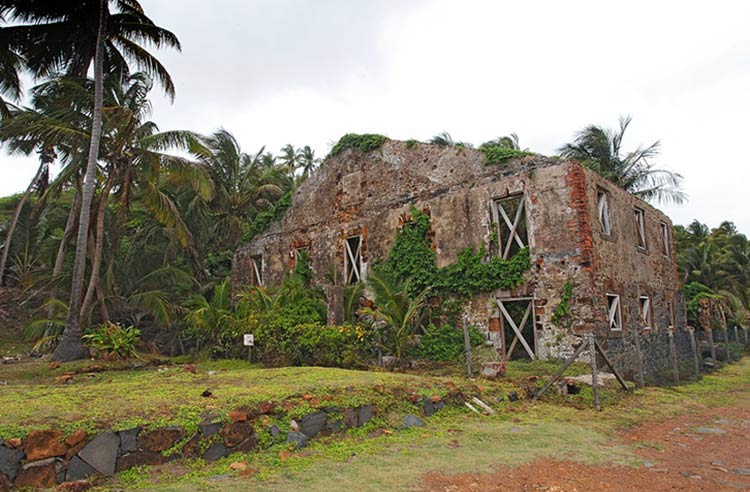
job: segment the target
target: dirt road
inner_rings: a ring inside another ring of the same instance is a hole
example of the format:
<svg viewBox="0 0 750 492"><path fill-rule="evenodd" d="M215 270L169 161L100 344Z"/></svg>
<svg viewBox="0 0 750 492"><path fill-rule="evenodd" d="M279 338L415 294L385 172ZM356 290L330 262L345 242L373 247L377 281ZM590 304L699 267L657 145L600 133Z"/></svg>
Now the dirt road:
<svg viewBox="0 0 750 492"><path fill-rule="evenodd" d="M437 472L425 474L422 483L424 490L452 492L471 491L522 492L648 492L685 491L690 492L707 491L716 492L750 490L750 408L745 406L705 410L698 413L664 421L647 423L620 435L619 439L638 448L637 453L642 460L641 467L612 466L591 466L567 461L537 460L520 467L500 467L496 472L488 474L462 474L447 476Z"/></svg>

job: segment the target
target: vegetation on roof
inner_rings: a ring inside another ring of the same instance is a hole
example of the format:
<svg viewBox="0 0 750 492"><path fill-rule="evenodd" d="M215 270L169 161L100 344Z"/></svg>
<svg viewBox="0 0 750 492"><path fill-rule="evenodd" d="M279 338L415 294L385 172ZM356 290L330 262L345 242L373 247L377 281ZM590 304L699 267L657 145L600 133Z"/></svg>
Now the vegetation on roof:
<svg viewBox="0 0 750 492"><path fill-rule="evenodd" d="M378 149L388 140L388 137L378 134L361 134L349 133L340 138L340 139L333 147L330 152L328 157L332 157L337 155L344 150L349 149L355 149L365 153Z"/></svg>
<svg viewBox="0 0 750 492"><path fill-rule="evenodd" d="M483 146L479 149L485 154L485 164L490 165L498 165L503 163L510 159L523 157L533 155L533 153L528 151L511 148L503 147L495 145Z"/></svg>

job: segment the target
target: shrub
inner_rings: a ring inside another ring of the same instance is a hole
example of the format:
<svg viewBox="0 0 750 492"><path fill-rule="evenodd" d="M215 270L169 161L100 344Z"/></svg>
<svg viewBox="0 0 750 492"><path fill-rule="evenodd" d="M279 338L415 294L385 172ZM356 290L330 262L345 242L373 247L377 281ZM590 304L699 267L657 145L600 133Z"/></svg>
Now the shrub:
<svg viewBox="0 0 750 492"><path fill-rule="evenodd" d="M257 319L252 323L256 342L254 351L264 362L281 365L311 365L335 367L363 367L370 353L369 349L370 345L369 336L365 329L359 326L327 326L319 321L299 323L300 319L280 316Z"/></svg>
<svg viewBox="0 0 750 492"><path fill-rule="evenodd" d="M428 327L424 335L421 336L418 344L412 350L411 355L419 358L436 361L457 361L465 354L465 343L463 330L455 328L447 324L438 327L431 325ZM472 325L469 329L470 343L472 348L480 346L484 343L485 338L480 332L477 327Z"/></svg>
<svg viewBox="0 0 750 492"><path fill-rule="evenodd" d="M533 155L532 152L494 145L486 145L479 148L485 153L485 165L496 165L501 164L510 159L523 157Z"/></svg>
<svg viewBox="0 0 750 492"><path fill-rule="evenodd" d="M136 355L135 347L140 338L140 331L132 326L124 327L110 322L106 322L90 333L83 335L83 339L91 348L98 357L103 357L117 359L124 359Z"/></svg>

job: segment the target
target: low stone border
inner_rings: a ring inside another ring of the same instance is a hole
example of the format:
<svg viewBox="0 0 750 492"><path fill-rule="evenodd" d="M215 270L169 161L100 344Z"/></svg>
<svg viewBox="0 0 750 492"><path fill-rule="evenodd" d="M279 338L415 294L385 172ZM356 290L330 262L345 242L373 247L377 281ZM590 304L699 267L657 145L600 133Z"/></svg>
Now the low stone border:
<svg viewBox="0 0 750 492"><path fill-rule="evenodd" d="M243 407L230 411L228 423L215 418L208 418L198 425L198 431L188 438L183 428L176 426L147 430L139 427L118 431L106 431L91 437L80 429L65 438L60 430L34 430L24 439L0 439L0 492L6 492L13 487L48 488L61 484L60 489L67 490L73 488L74 483L97 475L106 476L137 466L162 464L169 461L199 457L211 463L236 452L251 452L259 445L259 431L269 433L272 438L279 439L282 432L276 424L260 430L258 420L265 415L273 415L277 407L273 402L264 402L254 409ZM311 438L367 424L377 414L374 405L365 405L343 409L332 407L326 407L305 415L297 422L293 420L285 441L297 449L304 447ZM440 397L430 397L411 394L410 401L421 408L421 414L428 417L446 406ZM421 426L423 422L414 415L407 415L403 427ZM171 450L184 441L179 451L166 456L164 451Z"/></svg>

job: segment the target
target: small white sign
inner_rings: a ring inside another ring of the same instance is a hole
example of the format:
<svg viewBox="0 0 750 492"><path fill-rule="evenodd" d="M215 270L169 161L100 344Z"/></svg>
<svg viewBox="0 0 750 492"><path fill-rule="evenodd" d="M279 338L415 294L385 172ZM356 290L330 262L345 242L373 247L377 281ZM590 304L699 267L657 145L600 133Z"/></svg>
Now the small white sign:
<svg viewBox="0 0 750 492"><path fill-rule="evenodd" d="M244 346L253 346L254 344L254 335L252 334L244 334L243 337L243 342Z"/></svg>

